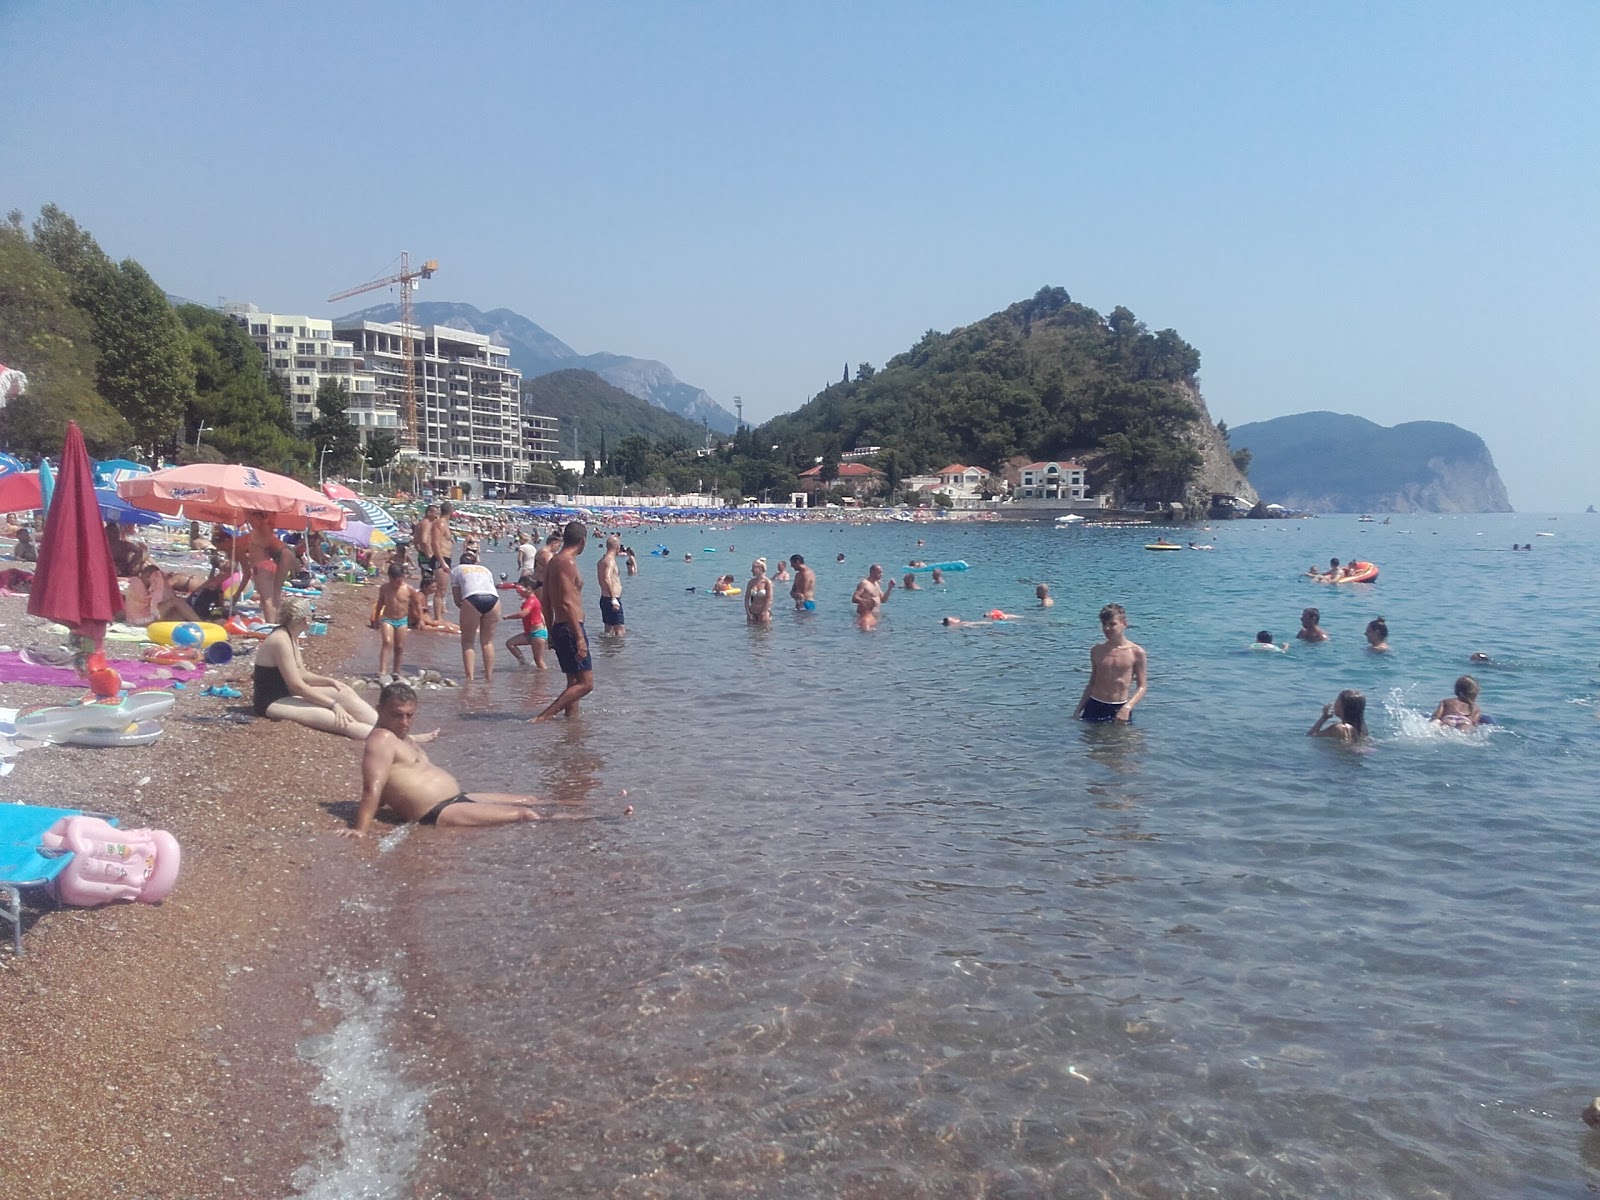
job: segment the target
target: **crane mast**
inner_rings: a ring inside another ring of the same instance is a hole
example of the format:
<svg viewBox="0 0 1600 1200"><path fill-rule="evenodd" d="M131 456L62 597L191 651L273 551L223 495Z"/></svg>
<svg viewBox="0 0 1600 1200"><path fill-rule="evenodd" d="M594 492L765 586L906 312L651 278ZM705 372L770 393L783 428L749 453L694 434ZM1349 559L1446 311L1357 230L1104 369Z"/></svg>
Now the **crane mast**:
<svg viewBox="0 0 1600 1200"><path fill-rule="evenodd" d="M403 376L404 380L403 421L399 443L402 450L416 452L418 445L417 412L413 328L413 292L420 280L430 278L438 268L438 260L428 260L415 270L411 269L408 252L402 251L400 258L401 270L397 273L329 296L329 303L392 285L399 285L402 335Z"/></svg>

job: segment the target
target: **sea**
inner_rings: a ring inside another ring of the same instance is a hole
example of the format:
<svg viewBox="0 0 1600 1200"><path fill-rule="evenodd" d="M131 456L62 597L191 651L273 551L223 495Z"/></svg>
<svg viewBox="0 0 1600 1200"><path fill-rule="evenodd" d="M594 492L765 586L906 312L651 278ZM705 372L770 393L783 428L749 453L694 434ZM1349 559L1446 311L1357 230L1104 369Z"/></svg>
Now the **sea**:
<svg viewBox="0 0 1600 1200"><path fill-rule="evenodd" d="M1568 1197L1600 1191L1600 1138L1577 1119L1600 1086L1600 858L1595 830L1600 698L1600 516L1519 514L1219 522L1210 526L1057 529L1052 523L676 526L627 531L641 570L625 581L626 638L600 636L592 544L581 557L596 684L578 719L527 724L563 681L499 656L494 681L424 692L417 727L443 729L429 753L473 790L531 791L555 807L632 817L468 832L399 827L349 862L340 905L369 934L329 957L319 995L336 1029L302 1045L339 1120L339 1142L300 1172L303 1197ZM1128 727L1073 722L1103 604L1116 601L1148 655L1150 691ZM770 627L747 626L739 599L711 595L714 579L797 553L817 570L816 611L794 613L781 584ZM912 559L968 565L893 594L876 629L858 630L848 597L874 561L898 579ZM1366 693L1371 742L1359 749L1305 735L1325 704L1350 687ZM1431 726L1426 717L1470 669L1493 726L1469 734ZM1304 577L1332 556L1378 563L1375 583L1331 586ZM413 636L413 664L460 676L456 638ZM1327 643L1294 640L1304 607L1318 606ZM1363 627L1382 616L1391 652L1369 652ZM1248 649L1265 629L1287 652ZM348 669L375 672L376 649ZM1187 548L1149 552L1158 535ZM504 548L487 565L515 572Z"/></svg>

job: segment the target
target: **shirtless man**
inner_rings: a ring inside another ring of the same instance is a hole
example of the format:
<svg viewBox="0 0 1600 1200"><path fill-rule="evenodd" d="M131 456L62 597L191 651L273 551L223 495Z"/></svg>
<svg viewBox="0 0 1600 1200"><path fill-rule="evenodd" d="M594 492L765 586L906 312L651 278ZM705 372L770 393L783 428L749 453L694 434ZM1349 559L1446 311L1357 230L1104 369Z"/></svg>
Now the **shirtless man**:
<svg viewBox="0 0 1600 1200"><path fill-rule="evenodd" d="M859 581L852 596L852 603L856 606L858 627L867 630L875 628L883 605L887 600L895 585L893 580L883 585L883 570L880 564L873 564L869 569L868 576Z"/></svg>
<svg viewBox="0 0 1600 1200"><path fill-rule="evenodd" d="M1040 582L1036 585L1035 593L1041 607L1046 608L1053 607L1055 602L1049 591L1049 584Z"/></svg>
<svg viewBox="0 0 1600 1200"><path fill-rule="evenodd" d="M815 609L814 597L816 582L814 571L806 565L803 556L794 553L789 560L794 572L794 579L790 593L797 611Z"/></svg>
<svg viewBox="0 0 1600 1200"><path fill-rule="evenodd" d="M1301 626L1296 635L1298 639L1309 642L1324 642L1328 640L1328 636L1320 626L1320 610L1314 607L1304 608L1301 615Z"/></svg>
<svg viewBox="0 0 1600 1200"><path fill-rule="evenodd" d="M395 562L387 568L387 579L380 589L378 600L374 608L373 623L380 633L380 646L378 674L380 678L391 672L397 677L401 674L403 654L415 590L406 580L404 566Z"/></svg>
<svg viewBox="0 0 1600 1200"><path fill-rule="evenodd" d="M1119 604L1107 604L1099 613L1105 641L1090 650L1091 674L1073 714L1074 718L1094 722L1130 722L1134 708L1145 696L1148 685L1147 659L1144 649L1126 638L1127 621L1124 608ZM1136 676L1137 688L1129 693Z"/></svg>
<svg viewBox="0 0 1600 1200"><path fill-rule="evenodd" d="M551 559L555 557L561 546L563 538L561 530L556 528L547 536L542 547L536 552L533 573L534 580L542 585L546 568Z"/></svg>
<svg viewBox="0 0 1600 1200"><path fill-rule="evenodd" d="M136 578L148 557L148 549L144 543L128 539L123 534L121 525L114 521L106 521L105 530L112 555L115 570L118 577Z"/></svg>
<svg viewBox="0 0 1600 1200"><path fill-rule="evenodd" d="M576 560L587 542L587 529L582 522L572 521L563 529L561 550L545 565L542 596L548 624L549 642L567 679L566 687L533 721L544 721L564 711L569 718L578 714L578 703L593 690L590 648L583 622L582 583Z"/></svg>
<svg viewBox="0 0 1600 1200"><path fill-rule="evenodd" d="M621 550L620 538L614 534L606 537L604 553L597 564L597 578L600 595L599 602L603 625L603 632L620 636L626 635L622 602L622 587L618 564L618 555Z"/></svg>
<svg viewBox="0 0 1600 1200"><path fill-rule="evenodd" d="M430 557L434 583L429 591L433 616L437 619L443 619L445 599L449 586L449 579L454 551L455 536L450 527L449 519L453 512L450 502L442 502L429 527L429 540L425 547L419 544L419 556L425 552Z"/></svg>
<svg viewBox="0 0 1600 1200"><path fill-rule="evenodd" d="M453 775L432 763L410 731L418 705L415 690L403 683L391 683L380 692L375 728L364 742L362 795L349 829L339 831L343 836L364 837L380 807L386 807L407 822L452 827L479 827L547 820L597 819L600 814L559 812L542 815L531 807L541 802L534 796L495 793L465 793ZM633 806L626 806L621 815L631 815Z"/></svg>

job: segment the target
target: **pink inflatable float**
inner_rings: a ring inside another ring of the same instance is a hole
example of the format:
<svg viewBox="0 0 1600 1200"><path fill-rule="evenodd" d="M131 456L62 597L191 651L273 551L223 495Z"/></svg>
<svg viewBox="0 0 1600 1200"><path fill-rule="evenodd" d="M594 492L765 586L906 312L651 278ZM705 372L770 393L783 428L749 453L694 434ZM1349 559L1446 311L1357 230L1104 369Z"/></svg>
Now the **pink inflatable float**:
<svg viewBox="0 0 1600 1200"><path fill-rule="evenodd" d="M160 830L120 830L95 817L75 816L62 818L42 837L45 851L71 851L74 857L51 884L59 901L73 905L92 906L121 901L159 902L173 890L180 868L180 847L171 834Z"/></svg>

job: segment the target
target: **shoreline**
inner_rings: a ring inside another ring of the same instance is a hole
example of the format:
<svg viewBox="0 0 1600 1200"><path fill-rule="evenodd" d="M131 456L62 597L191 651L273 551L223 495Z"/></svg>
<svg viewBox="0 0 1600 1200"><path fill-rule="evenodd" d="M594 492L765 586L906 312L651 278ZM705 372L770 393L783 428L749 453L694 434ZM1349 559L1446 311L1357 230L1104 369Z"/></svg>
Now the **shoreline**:
<svg viewBox="0 0 1600 1200"><path fill-rule="evenodd" d="M361 933L336 914L343 863L325 850L357 793L360 761L353 742L249 716L251 657L240 657L188 684L154 746L98 750L61 746L25 751L0 786L0 799L114 811L124 826L168 829L183 847L183 869L174 893L159 906L123 905L94 909L25 908L23 957L0 952L0 1004L7 1010L6 1105L0 1129L7 1146L0 1191L57 1198L125 1195L288 1196L297 1194L296 1174L336 1149L336 1114L312 1098L320 1073L295 1050L306 1038L327 1033L340 1017L314 994L333 954ZM364 642L369 598L364 588L330 585L319 609L333 618L327 636L306 640L312 667L346 676ZM47 638L20 598L0 598L0 639L16 646ZM3 684L3 704L63 703L76 697L68 689ZM238 701L199 695L211 683L230 683L245 694Z"/></svg>

